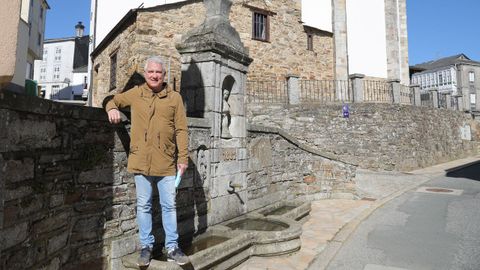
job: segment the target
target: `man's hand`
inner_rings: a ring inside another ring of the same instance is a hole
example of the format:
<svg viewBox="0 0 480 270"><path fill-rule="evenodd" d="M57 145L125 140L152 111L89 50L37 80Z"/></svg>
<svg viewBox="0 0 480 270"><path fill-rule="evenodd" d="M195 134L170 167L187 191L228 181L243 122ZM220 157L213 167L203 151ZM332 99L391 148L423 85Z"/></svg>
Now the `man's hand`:
<svg viewBox="0 0 480 270"><path fill-rule="evenodd" d="M120 123L121 119L120 111L117 109L112 109L108 111L108 116L110 123L115 124L116 124Z"/></svg>
<svg viewBox="0 0 480 270"><path fill-rule="evenodd" d="M184 175L183 174L186 170L188 168L188 164L177 164L177 169L180 173L180 175Z"/></svg>

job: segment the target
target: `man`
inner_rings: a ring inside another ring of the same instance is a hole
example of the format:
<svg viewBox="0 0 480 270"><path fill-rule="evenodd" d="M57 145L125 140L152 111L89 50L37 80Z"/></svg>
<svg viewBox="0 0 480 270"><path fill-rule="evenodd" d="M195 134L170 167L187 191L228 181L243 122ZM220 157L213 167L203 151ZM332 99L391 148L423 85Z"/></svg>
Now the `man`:
<svg viewBox="0 0 480 270"><path fill-rule="evenodd" d="M162 215L162 222L165 233L165 245L168 261L174 261L180 265L188 263L190 259L178 248L178 239L175 198L176 194L175 179L176 169L181 175L188 167L188 156L187 149L188 145L187 120L181 96L176 92L171 90L164 82L166 72L164 62L158 57L151 57L145 62L144 75L146 83L114 96L106 105L110 123L119 123L121 119L118 108L131 106L131 138L128 162L128 171L134 174L137 199L137 221L141 246L141 252L138 261L138 266L148 266L151 259L152 250L155 239L152 233L152 193L153 185L157 185L159 193Z"/></svg>

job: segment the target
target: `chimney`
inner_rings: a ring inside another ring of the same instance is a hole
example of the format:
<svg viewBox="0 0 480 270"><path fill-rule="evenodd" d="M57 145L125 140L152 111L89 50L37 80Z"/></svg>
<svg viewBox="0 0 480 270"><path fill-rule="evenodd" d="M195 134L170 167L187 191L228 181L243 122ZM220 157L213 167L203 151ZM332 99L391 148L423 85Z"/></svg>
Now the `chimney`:
<svg viewBox="0 0 480 270"><path fill-rule="evenodd" d="M85 28L81 21L79 21L77 25L75 27L76 33L76 37L82 37L84 34L84 28Z"/></svg>

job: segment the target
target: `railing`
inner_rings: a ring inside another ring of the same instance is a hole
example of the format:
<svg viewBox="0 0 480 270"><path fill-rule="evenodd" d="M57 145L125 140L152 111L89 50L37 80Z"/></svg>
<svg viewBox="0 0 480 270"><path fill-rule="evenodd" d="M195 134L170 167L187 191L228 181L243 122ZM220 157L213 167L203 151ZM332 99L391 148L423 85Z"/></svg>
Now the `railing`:
<svg viewBox="0 0 480 270"><path fill-rule="evenodd" d="M438 94L438 90L432 89L428 91L423 91L418 88L400 84L398 81L374 80L365 80L361 77L354 77L350 80L301 80L297 77L291 76L284 80L256 81L247 81L247 87L246 91L248 103L255 103L290 104L295 105L312 103L315 104L323 104L339 102L363 102L392 103L416 106L424 106L440 108L446 108L454 110L459 110L460 105L456 97L449 98L451 94Z"/></svg>
<svg viewBox="0 0 480 270"><path fill-rule="evenodd" d="M426 93L422 93L420 94L421 106L429 107L433 107L434 103L433 102L433 96L432 92L428 92Z"/></svg>
<svg viewBox="0 0 480 270"><path fill-rule="evenodd" d="M373 102L380 102L393 103L393 93L392 84L385 81L380 81L366 80L362 82L364 83L364 101Z"/></svg>
<svg viewBox="0 0 480 270"><path fill-rule="evenodd" d="M414 98L413 89L408 86L404 85L400 85L400 103L403 104L414 105Z"/></svg>
<svg viewBox="0 0 480 270"><path fill-rule="evenodd" d="M447 96L446 94L442 94L438 93L438 106L439 108L443 108L447 109L448 108L447 103Z"/></svg>
<svg viewBox="0 0 480 270"><path fill-rule="evenodd" d="M288 103L288 97L286 81L247 81L247 96L248 102L253 103Z"/></svg>
<svg viewBox="0 0 480 270"><path fill-rule="evenodd" d="M300 101L303 103L325 103L341 101L352 101L352 89L350 81L332 80L300 80Z"/></svg>

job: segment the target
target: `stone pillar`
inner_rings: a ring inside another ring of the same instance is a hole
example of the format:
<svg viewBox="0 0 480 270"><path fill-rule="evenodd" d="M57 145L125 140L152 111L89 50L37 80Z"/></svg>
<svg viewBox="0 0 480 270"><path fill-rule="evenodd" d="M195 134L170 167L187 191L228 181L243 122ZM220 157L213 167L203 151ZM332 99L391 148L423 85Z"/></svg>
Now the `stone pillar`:
<svg viewBox="0 0 480 270"><path fill-rule="evenodd" d="M445 96L446 104L446 108L450 110L452 109L451 103L452 99L450 92L449 94L448 92Z"/></svg>
<svg viewBox="0 0 480 270"><path fill-rule="evenodd" d="M413 99L413 104L411 105L417 106L421 106L421 101L420 86L418 85L411 85L410 87L412 91Z"/></svg>
<svg viewBox="0 0 480 270"><path fill-rule="evenodd" d="M398 79L394 79L396 80L389 80L390 85L391 83L392 89L392 93L393 103L401 104L401 93L400 80Z"/></svg>
<svg viewBox="0 0 480 270"><path fill-rule="evenodd" d="M346 4L346 0L332 0L333 8L333 29L335 60L335 79L344 81L348 80L348 58L347 35L347 21ZM337 97L342 97L342 93L337 93Z"/></svg>
<svg viewBox="0 0 480 270"><path fill-rule="evenodd" d="M385 0L385 22L386 38L387 60L387 74L388 78L398 78L403 85L409 85L408 47L407 23L406 16L406 0L397 0L395 1Z"/></svg>
<svg viewBox="0 0 480 270"><path fill-rule="evenodd" d="M364 100L364 86L363 79L365 76L364 74L360 74L356 73L349 76L349 77L352 81L353 97L353 102L358 103L363 102Z"/></svg>
<svg viewBox="0 0 480 270"><path fill-rule="evenodd" d="M463 105L463 97L460 95L459 95L455 96L455 97L457 101L456 104L457 102L457 106L456 110L462 111L464 110Z"/></svg>
<svg viewBox="0 0 480 270"><path fill-rule="evenodd" d="M300 91L299 76L297 75L292 75L290 74L286 76L287 78L287 86L288 98L289 104L293 105L300 104Z"/></svg>
<svg viewBox="0 0 480 270"><path fill-rule="evenodd" d="M209 178L205 182L204 189L208 190L206 199L209 201L208 224L212 225L238 216L246 212L247 192L246 188L248 164L246 141L246 117L245 104L246 76L249 65L252 61L241 41L238 33L230 24L228 19L232 0L203 0L206 8L206 17L203 23L190 31L182 37L181 43L177 44L177 49L181 55L182 71L181 93L187 103L186 107L195 112L196 116L205 118L211 124L211 141L206 143L203 153L209 160L205 165Z"/></svg>
<svg viewBox="0 0 480 270"><path fill-rule="evenodd" d="M438 108L439 107L438 96L438 91L434 89L430 90L430 92L432 96L432 100L433 106L434 108Z"/></svg>
<svg viewBox="0 0 480 270"><path fill-rule="evenodd" d="M476 87L475 94L475 109L476 111L480 111L480 99L479 101L480 95L480 88L478 87Z"/></svg>
<svg viewBox="0 0 480 270"><path fill-rule="evenodd" d="M460 90L462 103L461 106L461 110L459 107L459 110L464 111L469 111L471 110L470 106L470 90L466 87L461 87ZM460 103L459 106L460 108Z"/></svg>

